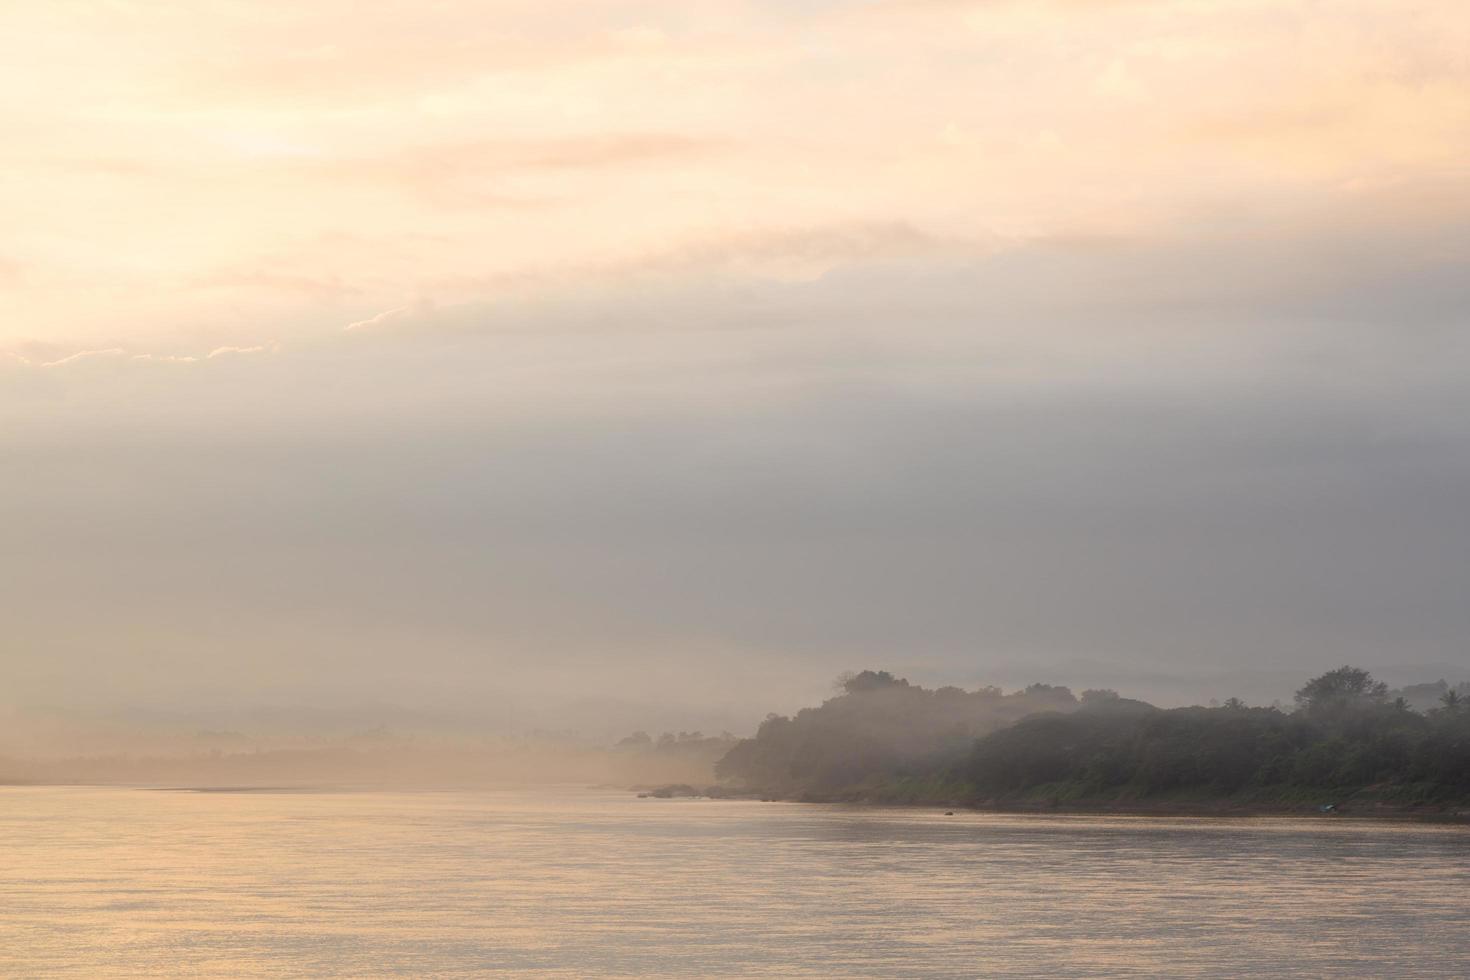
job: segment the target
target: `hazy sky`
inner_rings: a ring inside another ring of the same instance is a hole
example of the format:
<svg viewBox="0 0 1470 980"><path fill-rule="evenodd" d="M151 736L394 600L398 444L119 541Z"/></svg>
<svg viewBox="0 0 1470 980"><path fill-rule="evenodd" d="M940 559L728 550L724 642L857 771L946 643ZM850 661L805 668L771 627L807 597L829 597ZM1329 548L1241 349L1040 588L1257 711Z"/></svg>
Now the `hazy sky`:
<svg viewBox="0 0 1470 980"><path fill-rule="evenodd" d="M523 0L298 0L8 0L0 10L0 596L0 701L22 705L365 703L504 706L508 690L539 698L675 698L725 719L800 704L843 668L880 665L931 682L1102 681L1158 698L1280 692L1306 672L1350 661L1410 677L1470 667L1470 7L1459 0Z"/></svg>

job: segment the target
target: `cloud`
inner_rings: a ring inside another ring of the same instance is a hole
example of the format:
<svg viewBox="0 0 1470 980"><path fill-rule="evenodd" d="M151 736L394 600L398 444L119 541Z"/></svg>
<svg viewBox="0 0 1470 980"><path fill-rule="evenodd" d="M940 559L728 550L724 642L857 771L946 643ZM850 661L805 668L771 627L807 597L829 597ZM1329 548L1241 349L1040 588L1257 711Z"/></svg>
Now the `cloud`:
<svg viewBox="0 0 1470 980"><path fill-rule="evenodd" d="M215 359L221 357L258 353L269 351L274 352L279 350L279 345L270 345L238 346L223 346L215 348L206 355L206 359Z"/></svg>
<svg viewBox="0 0 1470 980"><path fill-rule="evenodd" d="M753 276L788 280L812 280L840 266L906 258L975 257L992 252L999 243L973 239L945 238L904 222L863 222L800 228L760 229L697 239L677 247L637 258L617 267L621 272L651 271L680 272L697 276L717 273L738 277Z"/></svg>
<svg viewBox="0 0 1470 980"><path fill-rule="evenodd" d="M131 360L147 362L181 364L198 363L199 357L191 355L168 355L146 353L133 355Z"/></svg>
<svg viewBox="0 0 1470 980"><path fill-rule="evenodd" d="M249 270L217 272L195 278L191 284L204 288L262 290L275 293L294 294L309 298L326 299L336 299L360 293L362 288L330 276L316 277L269 271L254 268Z"/></svg>
<svg viewBox="0 0 1470 980"><path fill-rule="evenodd" d="M347 332L388 327L404 323L416 316L413 308L402 306L385 310L370 317L349 323L341 329Z"/></svg>
<svg viewBox="0 0 1470 980"><path fill-rule="evenodd" d="M595 133L557 138L449 140L391 150L376 148L370 154L313 159L283 159L276 164L281 170L307 180L335 180L391 188L437 208L461 209L467 207L492 209L537 210L566 204L567 192L554 187L558 175L595 175L612 179L626 172L688 163L723 146L722 140L678 133L636 132L628 133ZM529 182L550 181L549 190Z"/></svg>
<svg viewBox="0 0 1470 980"><path fill-rule="evenodd" d="M1421 3L1410 18L1388 0L1342 0L1330 13L1302 0L1277 3L679 4L560 4L443 2L415 9L314 0L262 19L226 4L104 9L19 0L6 5L0 62L37 98L9 109L0 209L13 216L4 258L24 264L25 314L7 317L7 342L32 335L91 349L118 335L150 345L189 331L216 336L267 321L301 337L357 317L341 309L385 309L429 284L458 283L445 302L494 300L496 284L522 277L567 277L772 229L903 228L940 240L1188 234L1237 209L1344 205L1359 187L1441 184L1470 150L1461 117L1470 85L1461 56L1470 34L1460 3ZM768 263L776 276L818 276L826 264L791 251ZM102 79L111 93L107 106L83 109ZM69 61L34 57L49 46L75 53ZM157 289L158 282L210 288Z"/></svg>
<svg viewBox="0 0 1470 980"><path fill-rule="evenodd" d="M35 698L196 679L247 698L288 677L331 695L345 676L371 694L474 698L512 674L555 689L664 668L750 686L772 669L825 678L858 660L974 677L1000 663L1051 675L1083 655L1158 677L1277 664L1432 662L1464 650L1470 399L1465 382L1470 206L1458 175L1469 148L1464 5L1356 0L1264 3L684 4L434 3L82 6L18 0L0 10L0 81L36 95L6 109L6 258L25 270L5 299L11 383L0 387L0 452L25 479L0 482L13 677ZM117 370L59 370L88 360Z"/></svg>
<svg viewBox="0 0 1470 980"><path fill-rule="evenodd" d="M122 358L129 362L179 364L191 364L226 357L266 352L277 353L281 349L279 343L245 346L219 346L202 355L170 354L151 352L130 353L122 347L80 350L51 360L39 361L14 351L0 352L0 356L5 356L23 366L45 369L67 366L87 361Z"/></svg>
<svg viewBox="0 0 1470 980"><path fill-rule="evenodd" d="M55 360L44 362L38 365L43 368L51 368L64 366L90 360L124 355L125 351L120 348L108 348L106 349L96 349L82 350Z"/></svg>

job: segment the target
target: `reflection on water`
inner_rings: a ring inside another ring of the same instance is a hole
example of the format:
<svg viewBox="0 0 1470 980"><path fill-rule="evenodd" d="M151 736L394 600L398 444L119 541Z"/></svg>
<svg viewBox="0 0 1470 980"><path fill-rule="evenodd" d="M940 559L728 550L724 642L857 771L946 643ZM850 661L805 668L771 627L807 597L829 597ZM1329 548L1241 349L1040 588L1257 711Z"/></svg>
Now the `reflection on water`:
<svg viewBox="0 0 1470 980"><path fill-rule="evenodd" d="M626 794L585 791L480 793L162 793L118 788L0 788L0 975L411 976L667 977L1326 976L1456 977L1470 975L1470 829L1335 821L1224 820L1012 816L740 802L638 800Z"/></svg>

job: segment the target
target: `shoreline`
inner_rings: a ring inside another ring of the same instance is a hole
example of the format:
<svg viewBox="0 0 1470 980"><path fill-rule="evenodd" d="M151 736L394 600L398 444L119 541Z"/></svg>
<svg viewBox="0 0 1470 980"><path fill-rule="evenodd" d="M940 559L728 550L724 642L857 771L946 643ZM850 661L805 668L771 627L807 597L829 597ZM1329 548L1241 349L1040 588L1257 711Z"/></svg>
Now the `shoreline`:
<svg viewBox="0 0 1470 980"><path fill-rule="evenodd" d="M958 808L977 812L1105 816L1236 818L1307 818L1329 820L1379 820L1430 823L1470 824L1470 809L1442 808L1402 805L1345 806L1327 812L1312 806L1290 805L1207 803L1193 804L1141 803L1133 804L992 804L964 805Z"/></svg>
<svg viewBox="0 0 1470 980"><path fill-rule="evenodd" d="M906 800L849 794L789 796L714 786L698 787L682 784L673 786L591 787L576 785L580 789L616 790L636 795L640 799L763 802L890 809L942 811L948 815L966 812L1018 815L1101 816L1157 818L1251 819L1262 818L1381 821L1470 825L1470 801L1439 805L1347 800L1324 812L1320 805L1288 802L1211 800L1077 800L1073 801L916 799ZM447 792L471 792L484 789L533 790L547 787L539 785L508 785L493 787L432 787L256 785L198 785L0 780L0 788L112 788L151 792L236 793ZM565 788L576 784L558 784Z"/></svg>
<svg viewBox="0 0 1470 980"><path fill-rule="evenodd" d="M682 793L638 792L639 798L731 800L863 807L940 810L957 814L963 812L1030 815L1123 816L1165 818L1191 817L1219 819L1265 817L1393 821L1470 825L1470 802L1443 805L1409 804L1373 801L1335 803L1330 811L1313 804L1260 801L1179 801L1157 800L1123 801L1111 800L1055 802L1015 800L960 801L956 800L900 800L844 795L792 797L754 791L736 791L710 786L706 792Z"/></svg>

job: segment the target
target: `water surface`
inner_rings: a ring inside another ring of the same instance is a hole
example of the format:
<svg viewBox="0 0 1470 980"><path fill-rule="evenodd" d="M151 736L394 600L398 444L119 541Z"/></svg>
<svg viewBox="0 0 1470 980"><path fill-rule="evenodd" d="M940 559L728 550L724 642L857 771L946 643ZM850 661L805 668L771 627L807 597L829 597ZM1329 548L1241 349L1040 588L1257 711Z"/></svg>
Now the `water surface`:
<svg viewBox="0 0 1470 980"><path fill-rule="evenodd" d="M461 793L149 792L127 788L0 788L0 976L119 976L896 977L1337 976L1458 977L1470 975L1470 830L1459 827L1310 820L1019 816L728 801L640 800L628 794L579 790Z"/></svg>

